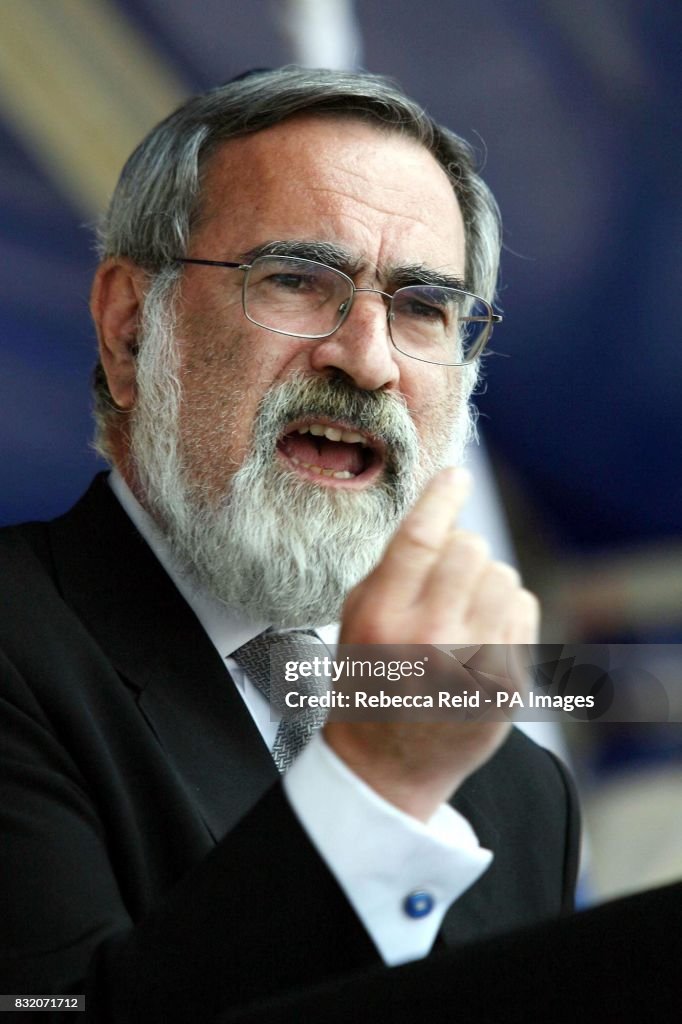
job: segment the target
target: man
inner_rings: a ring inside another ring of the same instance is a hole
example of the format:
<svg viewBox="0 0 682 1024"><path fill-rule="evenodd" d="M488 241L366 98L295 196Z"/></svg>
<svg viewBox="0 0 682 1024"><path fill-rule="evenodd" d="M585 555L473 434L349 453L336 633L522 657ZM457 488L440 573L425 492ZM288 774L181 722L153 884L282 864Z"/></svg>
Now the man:
<svg viewBox="0 0 682 1024"><path fill-rule="evenodd" d="M99 447L113 467L66 516L50 524L27 524L2 536L3 801L2 879L11 880L2 926L4 991L84 992L94 1021L206 1020L225 1009L349 974L379 961L392 965L559 913L571 904L576 859L575 810L565 774L555 759L500 723L328 723L300 753L271 715L258 668L273 632L339 622L342 643L530 643L537 629L537 605L510 568L492 562L482 541L453 527L467 481L454 470L470 431L469 398L490 328L499 243L497 212L463 142L435 124L393 85L371 75L292 69L254 74L190 101L150 134L127 163L101 231L102 259L93 284L92 310L101 349L96 385Z"/></svg>

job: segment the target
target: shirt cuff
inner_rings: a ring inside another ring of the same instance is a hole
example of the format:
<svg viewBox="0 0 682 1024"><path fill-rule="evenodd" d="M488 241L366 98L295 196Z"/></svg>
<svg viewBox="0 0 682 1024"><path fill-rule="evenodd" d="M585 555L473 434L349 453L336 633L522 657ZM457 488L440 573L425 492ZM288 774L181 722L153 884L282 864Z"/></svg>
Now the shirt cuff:
<svg viewBox="0 0 682 1024"><path fill-rule="evenodd" d="M294 812L334 875L388 966L421 958L429 953L447 910L484 872L493 860L492 852L480 846L476 834L463 816L444 803L426 825L383 799L348 768L326 743L321 731L314 736L283 779L284 789Z"/></svg>

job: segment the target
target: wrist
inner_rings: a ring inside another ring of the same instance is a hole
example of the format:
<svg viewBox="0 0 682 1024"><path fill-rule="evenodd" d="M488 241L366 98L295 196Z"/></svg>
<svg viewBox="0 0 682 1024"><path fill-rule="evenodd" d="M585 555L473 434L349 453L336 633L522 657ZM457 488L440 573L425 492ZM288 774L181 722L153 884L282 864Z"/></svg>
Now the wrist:
<svg viewBox="0 0 682 1024"><path fill-rule="evenodd" d="M400 740L399 733L414 726L390 727L364 724L360 726L341 722L330 722L324 728L324 741L353 773L380 796L403 812L423 822L428 822L443 803L447 802L463 781L467 773L454 770L450 762L439 771L433 758L409 756Z"/></svg>

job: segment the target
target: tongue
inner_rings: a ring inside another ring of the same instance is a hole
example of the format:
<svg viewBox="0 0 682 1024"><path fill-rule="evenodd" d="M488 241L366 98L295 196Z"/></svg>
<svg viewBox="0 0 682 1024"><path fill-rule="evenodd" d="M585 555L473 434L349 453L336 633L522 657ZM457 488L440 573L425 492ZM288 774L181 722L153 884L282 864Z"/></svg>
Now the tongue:
<svg viewBox="0 0 682 1024"><path fill-rule="evenodd" d="M330 441L325 438L315 438L311 435L294 433L283 438L280 448L285 455L303 462L336 472L346 471L358 476L365 466L363 450L359 444L353 444Z"/></svg>

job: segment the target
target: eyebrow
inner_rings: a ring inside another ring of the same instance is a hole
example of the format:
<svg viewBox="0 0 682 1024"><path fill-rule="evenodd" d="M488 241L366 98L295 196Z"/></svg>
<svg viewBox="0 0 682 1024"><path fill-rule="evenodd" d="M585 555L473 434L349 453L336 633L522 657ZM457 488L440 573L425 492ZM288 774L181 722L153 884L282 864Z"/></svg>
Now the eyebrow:
<svg viewBox="0 0 682 1024"><path fill-rule="evenodd" d="M424 285L462 290L466 290L466 285L463 279L459 276L448 274L422 264L399 266L394 268L389 275L390 285L395 289L412 285Z"/></svg>
<svg viewBox="0 0 682 1024"><path fill-rule="evenodd" d="M312 240L290 239L292 240L269 240L237 256L243 263L250 263L260 256L271 255L285 256L316 261L343 272L352 277L363 268L363 261L346 249L334 243ZM466 285L461 277L445 273L421 263L416 263L389 268L382 276L385 280L384 286L393 290L412 285L423 285L466 290Z"/></svg>
<svg viewBox="0 0 682 1024"><path fill-rule="evenodd" d="M271 255L284 256L317 261L335 269L342 271L350 276L359 269L360 263L349 251L335 244L322 241L292 239L267 241L245 253L241 253L238 258L249 263L261 256Z"/></svg>

